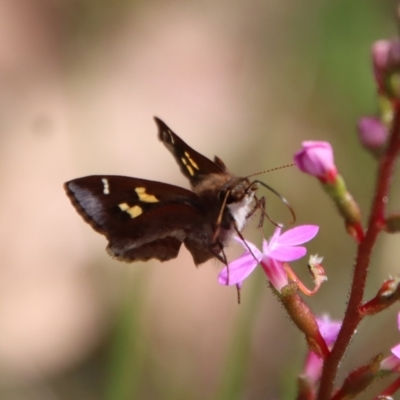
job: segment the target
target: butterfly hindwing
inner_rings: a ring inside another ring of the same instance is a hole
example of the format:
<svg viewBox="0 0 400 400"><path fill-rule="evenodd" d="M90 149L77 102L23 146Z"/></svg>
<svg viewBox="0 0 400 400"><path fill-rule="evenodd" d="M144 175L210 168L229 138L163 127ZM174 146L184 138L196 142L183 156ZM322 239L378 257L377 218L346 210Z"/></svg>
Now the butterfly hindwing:
<svg viewBox="0 0 400 400"><path fill-rule="evenodd" d="M65 188L70 199L81 216L97 231L105 235L109 241L108 251L112 256L125 261L145 260L154 258L164 261L176 257L182 243L193 228L202 224L203 216L201 209L201 202L196 194L186 189L164 183L120 176L104 176L100 175L80 178L67 182Z"/></svg>

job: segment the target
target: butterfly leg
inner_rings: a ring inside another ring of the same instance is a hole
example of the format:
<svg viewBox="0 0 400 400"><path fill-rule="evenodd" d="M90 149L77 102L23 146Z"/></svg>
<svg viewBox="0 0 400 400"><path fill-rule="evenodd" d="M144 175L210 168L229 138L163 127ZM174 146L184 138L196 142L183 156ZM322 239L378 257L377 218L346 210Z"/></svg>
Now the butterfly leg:
<svg viewBox="0 0 400 400"><path fill-rule="evenodd" d="M250 219L259 208L261 211L260 219L258 225L259 229L260 228L262 227L264 222L264 218L266 214L265 209L265 202L266 204L265 198L263 195L262 197L258 199L256 196L255 199L256 202L254 206L250 212L246 215L246 219Z"/></svg>
<svg viewBox="0 0 400 400"><path fill-rule="evenodd" d="M230 273L229 266L226 255L224 251L223 246L221 242L218 241L212 245L210 249L215 255L218 259L226 265L227 269L227 283L229 286L230 277ZM237 296L237 300L239 305L241 301L241 299L240 285L236 284ZM244 241L244 239L242 235L238 229L236 223L234 225L236 231L240 238ZM218 250L216 252L216 245L218 245L219 249L219 253Z"/></svg>
<svg viewBox="0 0 400 400"><path fill-rule="evenodd" d="M239 305L241 302L241 289L239 285L240 284L236 284L237 294L237 299Z"/></svg>
<svg viewBox="0 0 400 400"><path fill-rule="evenodd" d="M262 228L263 226L265 216L273 225L274 225L278 227L283 225L280 223L276 222L270 218L265 209L266 207L265 208L266 201L264 196L260 198L255 197L256 204L255 204L253 208L248 214L245 218L249 218L258 210L256 209L260 209L261 211L260 219L258 224L258 228Z"/></svg>
<svg viewBox="0 0 400 400"><path fill-rule="evenodd" d="M227 280L229 286L229 266L226 255L224 251L224 248L221 242L218 239L210 245L209 249L212 254L227 267Z"/></svg>
<svg viewBox="0 0 400 400"><path fill-rule="evenodd" d="M216 258L227 266L228 264L225 252L224 253L224 248L221 242L217 239L209 246L209 250Z"/></svg>

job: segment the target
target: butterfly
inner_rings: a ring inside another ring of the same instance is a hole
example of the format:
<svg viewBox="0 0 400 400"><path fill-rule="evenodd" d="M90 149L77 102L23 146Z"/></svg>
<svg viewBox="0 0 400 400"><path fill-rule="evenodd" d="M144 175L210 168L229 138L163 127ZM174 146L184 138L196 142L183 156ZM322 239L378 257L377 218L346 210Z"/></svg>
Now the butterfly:
<svg viewBox="0 0 400 400"><path fill-rule="evenodd" d="M160 119L155 117L155 121L158 127L158 137L175 158L183 174L190 182L191 190L161 182L124 176L100 175L87 176L69 181L64 184L66 192L76 210L86 222L90 224L94 230L104 235L108 241L107 252L116 259L128 262L153 259L164 261L176 258L183 243L191 254L196 265L201 264L212 258L216 258L227 264L226 258L223 250L235 234L239 234L254 210L255 193L259 181L250 182L247 177L237 177L231 174L221 159L217 157L212 161L190 147Z"/></svg>

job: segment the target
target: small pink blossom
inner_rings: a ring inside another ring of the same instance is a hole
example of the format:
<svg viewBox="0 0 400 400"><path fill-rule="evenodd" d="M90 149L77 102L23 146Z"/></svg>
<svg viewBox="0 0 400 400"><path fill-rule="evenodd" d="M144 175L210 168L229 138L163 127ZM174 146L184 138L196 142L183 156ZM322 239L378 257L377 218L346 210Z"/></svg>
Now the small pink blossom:
<svg viewBox="0 0 400 400"><path fill-rule="evenodd" d="M317 322L320 330L320 332L326 343L329 348L331 348L335 342L342 325L341 321L333 320L326 314L321 317L317 318Z"/></svg>
<svg viewBox="0 0 400 400"><path fill-rule="evenodd" d="M400 64L400 42L397 40L379 40L374 43L371 50L374 70L375 77L380 85L382 85L385 79L386 74L391 70L399 66Z"/></svg>
<svg viewBox="0 0 400 400"><path fill-rule="evenodd" d="M400 359L392 354L381 361L380 366L380 370L383 371L389 371L393 372L395 371L400 372Z"/></svg>
<svg viewBox="0 0 400 400"><path fill-rule="evenodd" d="M378 149L385 145L388 137L388 131L385 125L381 121L381 120L375 117L366 116L359 119L358 124L358 130L359 138L361 142L366 148L371 149Z"/></svg>
<svg viewBox="0 0 400 400"><path fill-rule="evenodd" d="M398 344L392 348L391 351L393 355L400 359L400 344ZM400 312L398 315L398 328L400 331Z"/></svg>
<svg viewBox="0 0 400 400"><path fill-rule="evenodd" d="M380 370L387 371L395 371L399 372L400 370L400 344L397 344L397 345L391 348L392 355L389 356L382 360L380 364ZM400 332L400 313L398 313L397 321L398 323L398 328Z"/></svg>
<svg viewBox="0 0 400 400"><path fill-rule="evenodd" d="M387 68L390 49L392 45L390 40L380 40L375 42L374 42L371 49L371 53L374 67L374 71L377 78L381 75L382 71L386 70Z"/></svg>
<svg viewBox="0 0 400 400"><path fill-rule="evenodd" d="M232 262L220 272L218 279L219 283L223 285L236 285L241 286L243 281L252 273L258 264L260 264L274 287L279 291L289 283L286 271L282 262L294 261L302 257L306 254L306 249L300 245L314 238L319 229L316 225L304 225L289 230L281 234L281 228L277 227L273 235L269 241L263 239L263 251L261 252L255 245L250 242L236 239L245 248L245 252L239 258Z"/></svg>
<svg viewBox="0 0 400 400"><path fill-rule="evenodd" d="M324 181L335 181L337 174L337 169L334 163L334 159L332 147L328 142L320 141L304 141L302 144L302 149L295 153L294 160L295 163L300 170L304 172L312 175Z"/></svg>
<svg viewBox="0 0 400 400"><path fill-rule="evenodd" d="M316 319L319 327L320 332L326 343L328 348L332 348L341 327L341 322L339 321L331 320L326 314L321 317ZM317 383L321 375L323 364L323 360L319 357L313 352L309 351L306 361L304 369L303 376L307 378L308 382L314 385Z"/></svg>

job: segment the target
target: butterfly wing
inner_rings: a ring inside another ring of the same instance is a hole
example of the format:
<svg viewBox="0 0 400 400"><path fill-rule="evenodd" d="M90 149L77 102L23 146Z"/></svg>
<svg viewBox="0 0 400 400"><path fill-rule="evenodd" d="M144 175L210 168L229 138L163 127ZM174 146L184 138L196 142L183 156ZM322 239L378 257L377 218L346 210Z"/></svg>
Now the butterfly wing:
<svg viewBox="0 0 400 400"><path fill-rule="evenodd" d="M108 253L120 260L129 262L154 258L165 261L176 257L182 244L192 230L204 223L204 217L201 205L201 200L195 193L179 187L158 182L141 179L119 176L104 176L100 175L80 178L65 183L65 189L69 198L80 215L97 231L106 236L109 242L107 249Z"/></svg>
<svg viewBox="0 0 400 400"><path fill-rule="evenodd" d="M223 174L227 172L227 170L222 160L216 157L214 162L196 151L189 146L177 135L161 120L155 116L155 118L159 131L159 138L173 155L175 158L182 172L189 180L193 188L211 174Z"/></svg>

